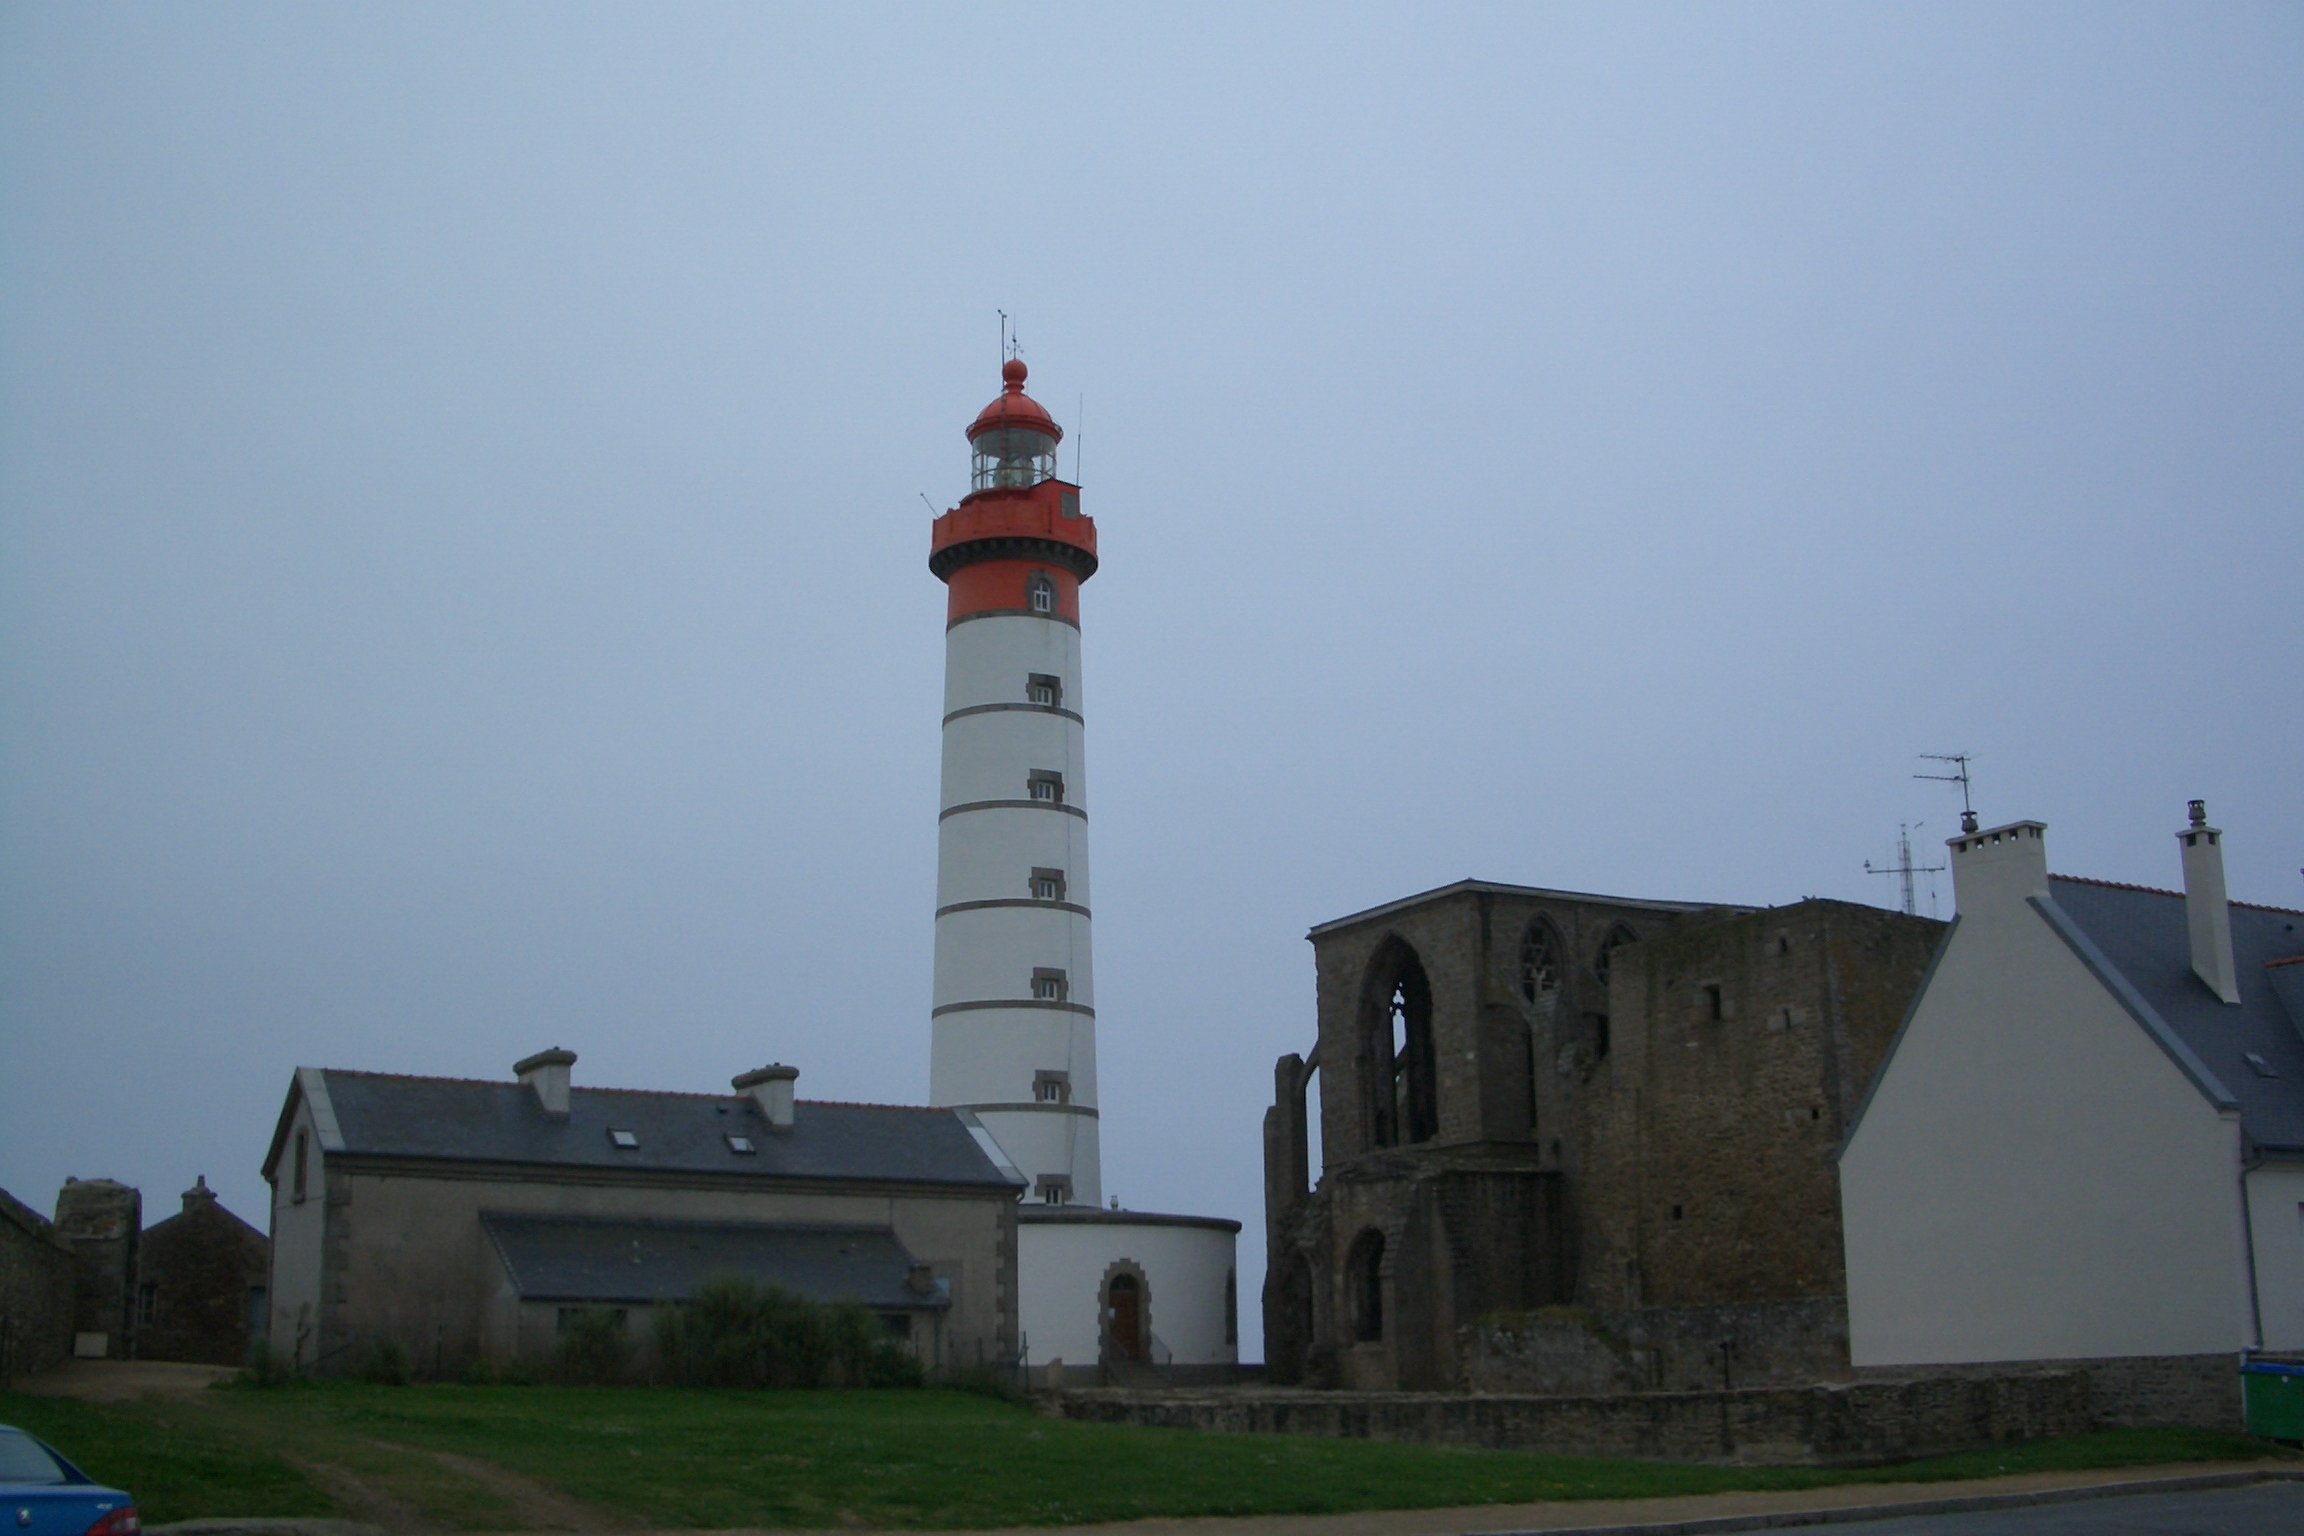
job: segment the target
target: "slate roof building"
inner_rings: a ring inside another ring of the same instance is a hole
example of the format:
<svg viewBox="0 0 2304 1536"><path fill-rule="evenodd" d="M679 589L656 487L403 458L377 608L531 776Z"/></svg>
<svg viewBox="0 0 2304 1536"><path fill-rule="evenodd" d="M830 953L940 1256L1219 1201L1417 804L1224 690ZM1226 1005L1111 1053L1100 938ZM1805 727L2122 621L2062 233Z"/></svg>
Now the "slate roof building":
<svg viewBox="0 0 2304 1536"><path fill-rule="evenodd" d="M518 1062L515 1081L472 1081L305 1068L295 1072L263 1169L272 1189L271 1343L306 1368L345 1369L368 1342L394 1339L424 1367L448 1371L471 1357L545 1356L572 1308L603 1305L624 1311L635 1345L646 1348L651 1308L685 1300L712 1274L735 1273L822 1301L860 1301L933 1367L1012 1359L1016 1351L1015 1206L1022 1180L965 1111L794 1100L795 1068L775 1065L735 1077L727 1096L571 1087L574 1053L555 1049Z"/></svg>
<svg viewBox="0 0 2304 1536"><path fill-rule="evenodd" d="M2229 1393L2230 1358L2241 1349L2304 1350L2304 912L2228 900L2221 837L2197 800L2179 837L2184 890L2157 890L2050 875L2042 822L2021 821L1949 840L1959 913L1840 1153L1852 1361L1858 1366L2191 1357Z"/></svg>

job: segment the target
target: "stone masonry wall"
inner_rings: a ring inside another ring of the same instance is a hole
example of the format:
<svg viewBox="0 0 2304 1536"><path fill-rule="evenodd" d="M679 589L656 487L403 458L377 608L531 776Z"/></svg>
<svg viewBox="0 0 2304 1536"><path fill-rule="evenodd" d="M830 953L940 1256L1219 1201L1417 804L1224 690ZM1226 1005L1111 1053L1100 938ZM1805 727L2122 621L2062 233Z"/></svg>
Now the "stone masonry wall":
<svg viewBox="0 0 2304 1536"><path fill-rule="evenodd" d="M1614 968L1614 1048L1583 1085L1582 1112L1572 1123L1581 1263L1576 1298L1597 1311L1714 1306L1842 1294L1844 1279L1835 1152L1933 954L1943 924L1847 903L1813 900L1782 909L1687 923L1621 953Z"/></svg>
<svg viewBox="0 0 2304 1536"><path fill-rule="evenodd" d="M1296 1433L1681 1462L1768 1464L1871 1464L2086 1431L2097 1426L2088 1377L2079 1371L2003 1377L1940 1378L1699 1392L1580 1397L1516 1397L1443 1394L1262 1392L1141 1394L1068 1391L1043 1398L1043 1412L1074 1420L1235 1432Z"/></svg>
<svg viewBox="0 0 2304 1536"><path fill-rule="evenodd" d="M44 1217L0 1190L0 1390L66 1359L72 1347L75 1275L71 1249Z"/></svg>

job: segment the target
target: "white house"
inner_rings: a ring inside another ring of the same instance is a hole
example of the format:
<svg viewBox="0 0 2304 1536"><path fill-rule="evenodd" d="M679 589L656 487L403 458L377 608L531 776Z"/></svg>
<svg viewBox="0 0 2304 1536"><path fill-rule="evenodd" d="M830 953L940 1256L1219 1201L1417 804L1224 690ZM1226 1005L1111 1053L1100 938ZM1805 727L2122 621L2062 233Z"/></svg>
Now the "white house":
<svg viewBox="0 0 2304 1536"><path fill-rule="evenodd" d="M2228 901L2220 834L2196 800L2179 841L2185 890L2174 892L2049 875L2043 824L2027 820L1950 839L1958 914L1839 1154L1852 1362L1864 1366L2233 1354L2244 1348L2304 1350L2304 912Z"/></svg>

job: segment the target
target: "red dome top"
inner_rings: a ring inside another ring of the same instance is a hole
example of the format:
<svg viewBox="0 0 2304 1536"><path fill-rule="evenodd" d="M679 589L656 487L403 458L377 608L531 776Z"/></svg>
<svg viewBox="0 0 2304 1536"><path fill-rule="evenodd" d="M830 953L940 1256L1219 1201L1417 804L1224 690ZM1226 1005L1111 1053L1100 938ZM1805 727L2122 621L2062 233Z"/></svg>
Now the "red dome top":
<svg viewBox="0 0 2304 1536"><path fill-rule="evenodd" d="M1023 387L1028 371L1022 360L1011 358L1002 367L1003 393L983 409L967 430L966 436L972 441L984 433L1001 429L1018 429L1045 433L1052 439L1061 441L1063 432L1042 406L1024 393Z"/></svg>

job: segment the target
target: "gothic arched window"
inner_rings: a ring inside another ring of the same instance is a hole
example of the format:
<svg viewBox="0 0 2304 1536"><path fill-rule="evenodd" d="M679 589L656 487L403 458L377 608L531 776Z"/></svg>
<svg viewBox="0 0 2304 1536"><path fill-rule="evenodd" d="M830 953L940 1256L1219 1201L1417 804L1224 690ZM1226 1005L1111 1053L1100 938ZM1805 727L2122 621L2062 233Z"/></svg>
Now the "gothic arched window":
<svg viewBox="0 0 2304 1536"><path fill-rule="evenodd" d="M1520 989L1525 1000L1533 1003L1543 996L1558 990L1561 976L1559 937L1548 920L1538 918L1529 928L1523 940L1520 956Z"/></svg>
<svg viewBox="0 0 2304 1536"><path fill-rule="evenodd" d="M1435 1053L1430 985L1419 959L1406 943L1394 937L1383 944L1371 962L1363 995L1363 1023L1367 1068L1369 1145L1390 1146L1429 1141L1438 1131Z"/></svg>
<svg viewBox="0 0 2304 1536"><path fill-rule="evenodd" d="M1362 1233L1353 1245L1347 1260L1349 1319L1353 1337L1360 1341L1380 1341L1384 1335L1383 1289L1381 1272L1385 1243L1381 1232L1370 1230Z"/></svg>

